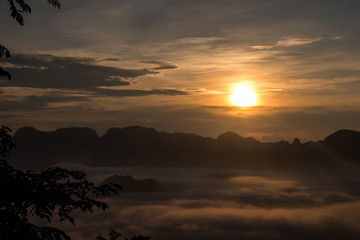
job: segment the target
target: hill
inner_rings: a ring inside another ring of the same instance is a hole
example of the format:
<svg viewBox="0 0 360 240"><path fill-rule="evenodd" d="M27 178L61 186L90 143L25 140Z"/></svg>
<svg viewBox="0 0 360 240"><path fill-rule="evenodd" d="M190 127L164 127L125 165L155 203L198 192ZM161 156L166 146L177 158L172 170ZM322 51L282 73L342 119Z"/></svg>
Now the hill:
<svg viewBox="0 0 360 240"><path fill-rule="evenodd" d="M103 180L100 184L107 184L112 183L120 185L123 189L124 192L150 192L157 191L161 190L159 182L152 178L138 180L133 177L129 175L124 175L126 176L120 175L113 175Z"/></svg>
<svg viewBox="0 0 360 240"><path fill-rule="evenodd" d="M50 132L39 131L31 127L21 128L12 136L17 147L11 155L15 165L26 167L48 167L59 162L65 162L97 166L149 166L170 167L189 166L218 167L256 169L329 169L348 168L359 169L360 149L360 132L349 130L340 130L328 136L323 141L302 143L296 138L292 143L284 141L273 143L262 143L252 138L244 138L233 132L226 132L215 139L194 134L158 132L154 129L137 126L122 128L110 128L104 136L99 137L93 129L87 128L65 128Z"/></svg>

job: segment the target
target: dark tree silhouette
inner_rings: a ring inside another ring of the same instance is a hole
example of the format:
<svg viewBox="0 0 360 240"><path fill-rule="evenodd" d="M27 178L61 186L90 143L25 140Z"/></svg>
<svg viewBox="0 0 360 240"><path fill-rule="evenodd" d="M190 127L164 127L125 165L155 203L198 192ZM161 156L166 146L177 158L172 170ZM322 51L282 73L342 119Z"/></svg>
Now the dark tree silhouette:
<svg viewBox="0 0 360 240"><path fill-rule="evenodd" d="M16 20L20 25L24 25L24 19L23 14L27 13L31 13L31 8L29 4L28 5L27 0L7 0L10 7L10 16ZM56 8L60 9L59 8L61 7L61 3L57 0L47 0L47 2Z"/></svg>
<svg viewBox="0 0 360 240"><path fill-rule="evenodd" d="M109 196L121 188L119 185L109 184L97 186L86 179L86 175L82 172L58 168L50 168L39 173L18 170L9 165L7 158L10 151L15 145L11 141L10 129L3 126L0 129L0 239L5 240L15 240L19 239L36 240L59 240L64 239L69 240L70 238L65 232L59 229L47 226L38 226L30 222L29 218L33 216L43 219L50 223L53 218L58 217L60 221L68 221L75 224L74 220L70 215L73 211L78 209L84 212L93 212L94 207L105 211L108 207L107 204L95 198L102 196Z"/></svg>
<svg viewBox="0 0 360 240"><path fill-rule="evenodd" d="M1 45L0 46L0 60L1 58L4 54L6 58L9 58L11 56L9 50L5 47ZM0 67L0 77L7 77L10 81L11 77L11 74L3 69L3 68Z"/></svg>
<svg viewBox="0 0 360 240"><path fill-rule="evenodd" d="M112 195L123 188L116 184L106 184L98 186L86 179L85 173L78 171L72 171L65 169L54 167L38 173L31 170L26 172L16 169L9 164L7 160L9 154L11 150L16 145L12 142L11 129L2 125L0 128L0 240L70 240L70 237L63 231L59 229L47 226L38 226L30 222L28 218L35 217L44 219L50 224L55 217L58 217L60 221L68 221L75 225L75 220L71 217L71 213L75 210L80 210L84 212L93 212L94 208L104 210L108 209L108 205L96 198ZM31 8L26 0L7 0L10 7L10 16L16 20L20 25L24 25L24 19L23 14L27 13L31 13ZM4 46L0 44L0 60L4 55L7 59L11 56L10 51ZM109 240L118 240L122 235L114 230L109 233ZM135 235L129 240L147 240L151 238L150 236ZM58 9L62 6L58 0L47 0L48 3ZM12 75L0 67L0 77L6 77L10 80ZM100 235L97 240L108 240Z"/></svg>
<svg viewBox="0 0 360 240"><path fill-rule="evenodd" d="M20 25L24 25L24 14L31 13L31 8L29 4L28 4L26 0L7 0L8 3L10 8L10 16L16 20ZM11 56L10 51L4 46L0 44L0 60L3 55L5 55L7 59ZM6 77L10 80L11 78L11 74L7 71L0 67L0 77ZM47 2L56 8L60 8L61 7L61 3L57 0L47 0Z"/></svg>

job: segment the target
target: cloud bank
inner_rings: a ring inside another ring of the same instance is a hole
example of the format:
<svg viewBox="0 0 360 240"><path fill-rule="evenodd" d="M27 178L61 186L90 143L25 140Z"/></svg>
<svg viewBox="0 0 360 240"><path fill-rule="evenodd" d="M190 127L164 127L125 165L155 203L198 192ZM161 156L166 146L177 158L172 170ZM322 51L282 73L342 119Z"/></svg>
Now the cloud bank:
<svg viewBox="0 0 360 240"><path fill-rule="evenodd" d="M100 233L104 233L104 229L116 228L122 233L128 236L135 234L151 235L155 239L214 239L232 238L249 240L290 239L308 239L312 240L325 239L349 239L354 240L360 237L359 224L360 207L359 192L357 188L358 178L330 175L320 177L316 174L286 176L278 177L268 172L258 173L254 175L238 172L238 176L220 180L216 180L202 177L213 170L207 169L143 169L119 169L111 171L125 171L140 174L155 174L160 181L164 190L159 192L147 193L128 193L116 198L109 200L110 208L109 212L99 212L79 218L75 227L65 226L78 239L84 239ZM338 183L333 185L329 182ZM97 172L92 169L92 173ZM343 181L343 185L338 184Z"/></svg>

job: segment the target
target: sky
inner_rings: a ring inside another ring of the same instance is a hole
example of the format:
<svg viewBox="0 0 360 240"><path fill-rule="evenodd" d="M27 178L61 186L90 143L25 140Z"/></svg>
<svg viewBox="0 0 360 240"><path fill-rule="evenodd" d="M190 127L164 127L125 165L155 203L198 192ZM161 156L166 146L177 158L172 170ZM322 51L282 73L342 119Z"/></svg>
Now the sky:
<svg viewBox="0 0 360 240"><path fill-rule="evenodd" d="M53 130L60 127L83 126L94 128L101 136L111 127L123 127L133 125L153 127L160 131L196 133L205 136L215 137L226 131L233 131L243 136L252 136L260 140L273 141L298 137L303 141L322 139L338 129L360 130L360 65L360 24L360 2L356 0L318 0L314 1L302 0L145 0L61 0L62 6L60 10L53 8L45 1L29 1L33 12L25 17L25 25L21 26L11 18L7 1L0 1L0 24L1 44L6 46L12 53L11 59L1 59L0 66L12 73L12 80L0 79L0 123L15 129L24 126L33 126L40 130ZM250 107L236 107L229 101L234 87L245 82L257 92L258 105Z"/></svg>

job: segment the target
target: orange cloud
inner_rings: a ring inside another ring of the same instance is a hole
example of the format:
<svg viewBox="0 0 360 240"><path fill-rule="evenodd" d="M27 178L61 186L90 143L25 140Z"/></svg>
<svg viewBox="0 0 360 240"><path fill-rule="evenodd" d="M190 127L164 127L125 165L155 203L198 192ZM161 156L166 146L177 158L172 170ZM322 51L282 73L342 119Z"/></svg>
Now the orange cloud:
<svg viewBox="0 0 360 240"><path fill-rule="evenodd" d="M320 41L323 39L321 38L286 38L288 39L284 39L277 42L276 46L281 46L285 47L298 46L305 45Z"/></svg>
<svg viewBox="0 0 360 240"><path fill-rule="evenodd" d="M274 47L275 46L265 45L257 45L250 47L253 49L259 50L270 49Z"/></svg>

